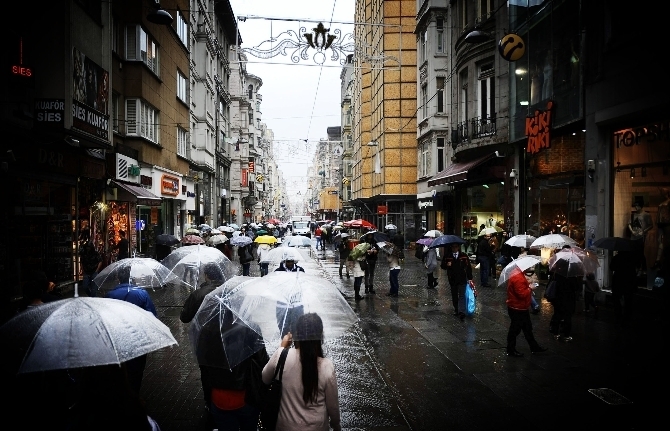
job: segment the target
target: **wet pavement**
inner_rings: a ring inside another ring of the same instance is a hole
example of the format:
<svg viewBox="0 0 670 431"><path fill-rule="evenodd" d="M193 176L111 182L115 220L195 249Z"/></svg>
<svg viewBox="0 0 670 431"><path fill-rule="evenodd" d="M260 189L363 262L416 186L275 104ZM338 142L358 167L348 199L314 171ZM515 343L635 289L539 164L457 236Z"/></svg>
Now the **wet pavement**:
<svg viewBox="0 0 670 431"><path fill-rule="evenodd" d="M454 315L446 275L441 273L437 290L426 290L427 280L421 262L408 252L399 277L401 295L397 298L386 297L389 287L386 261L380 258L375 275L375 294L354 302L353 278L338 277L339 262L333 250L302 252L319 265L309 264L309 271L320 271L338 287L360 318L360 322L342 338L327 344L325 354L335 362L344 430L356 430L509 429L550 430L570 427L610 426L620 429L637 429L657 422L662 415L661 403L665 398L665 356L662 351L667 331L667 317L648 312L648 304L639 304L633 323L626 327L614 324L612 304L601 306L597 317L581 311L581 301L573 318L573 341L567 342L555 341L548 330L552 307L543 300L541 314L531 316L537 341L550 350L532 355L522 334L517 339L517 349L525 355L521 358L507 357L505 347L509 320L505 303L505 288L478 288L477 310L474 316L461 321ZM165 431L197 429L203 410L203 399L198 367L188 343L187 325L180 322L178 317L188 291L152 292L160 318L172 331L180 346L149 354L141 394L151 415ZM259 265L252 264L251 276L259 276Z"/></svg>

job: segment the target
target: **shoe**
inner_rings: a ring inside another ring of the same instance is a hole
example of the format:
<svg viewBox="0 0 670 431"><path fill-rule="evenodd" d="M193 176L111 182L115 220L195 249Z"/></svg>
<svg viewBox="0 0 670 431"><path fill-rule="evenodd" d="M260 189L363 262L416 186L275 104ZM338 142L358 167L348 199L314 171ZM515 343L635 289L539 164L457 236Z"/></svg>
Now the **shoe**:
<svg viewBox="0 0 670 431"><path fill-rule="evenodd" d="M517 350L513 350L511 351L507 351L507 356L518 357L523 357L523 353L517 351Z"/></svg>
<svg viewBox="0 0 670 431"><path fill-rule="evenodd" d="M370 294L376 294L376 291L374 289L370 288L369 291Z"/></svg>
<svg viewBox="0 0 670 431"><path fill-rule="evenodd" d="M398 295L397 293L390 293L390 292L385 295L388 297L396 297L397 299Z"/></svg>
<svg viewBox="0 0 670 431"><path fill-rule="evenodd" d="M563 336L559 338L561 339L560 340L565 342L569 342L569 341L573 340L573 337L569 336Z"/></svg>
<svg viewBox="0 0 670 431"><path fill-rule="evenodd" d="M533 353L539 353L544 352L548 350L548 348L540 346L535 347L537 348L531 349L532 354Z"/></svg>
<svg viewBox="0 0 670 431"><path fill-rule="evenodd" d="M463 313L459 313L459 317L461 321L464 321L465 317L465 314Z"/></svg>

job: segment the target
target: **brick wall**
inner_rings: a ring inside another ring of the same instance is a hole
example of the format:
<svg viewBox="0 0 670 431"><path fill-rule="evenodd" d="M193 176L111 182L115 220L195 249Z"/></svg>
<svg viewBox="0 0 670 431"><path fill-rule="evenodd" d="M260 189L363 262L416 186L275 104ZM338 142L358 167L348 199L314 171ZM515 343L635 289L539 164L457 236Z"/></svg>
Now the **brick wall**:
<svg viewBox="0 0 670 431"><path fill-rule="evenodd" d="M531 171L534 176L538 175L542 176L573 172L579 172L584 171L584 148L585 142L583 134L574 136L570 135L566 136L556 137L552 139L550 148L544 149L530 158Z"/></svg>

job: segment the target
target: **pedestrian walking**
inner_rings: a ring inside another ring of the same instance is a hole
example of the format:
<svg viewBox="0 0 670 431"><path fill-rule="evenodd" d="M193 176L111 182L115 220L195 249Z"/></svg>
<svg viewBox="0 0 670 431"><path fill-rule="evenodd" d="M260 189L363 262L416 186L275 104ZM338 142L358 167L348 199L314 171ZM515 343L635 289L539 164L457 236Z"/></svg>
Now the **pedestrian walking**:
<svg viewBox="0 0 670 431"><path fill-rule="evenodd" d="M355 300L362 300L363 298L360 294L360 290L364 280L366 272L367 261L364 255L356 259L353 263L353 269L352 269L354 280L354 284ZM367 293L368 288L365 292Z"/></svg>
<svg viewBox="0 0 670 431"><path fill-rule="evenodd" d="M639 267L640 255L633 251L619 251L613 257L610 263L610 268L612 272L612 298L614 303L615 323L626 325L629 324L633 314L634 301L637 288L637 271Z"/></svg>
<svg viewBox="0 0 670 431"><path fill-rule="evenodd" d="M481 282L483 287L491 287L488 281L490 273L490 265L491 261L494 256L491 248L490 241L491 235L486 233L479 241L476 254L478 263L480 267L480 274Z"/></svg>
<svg viewBox="0 0 670 431"><path fill-rule="evenodd" d="M436 276L435 277L435 272L438 266L437 250L434 248L430 249L424 245L424 267L425 267L428 279L428 289L435 289L438 284L438 280Z"/></svg>
<svg viewBox="0 0 670 431"><path fill-rule="evenodd" d="M497 278L497 270L496 264L497 262L496 255L499 251L499 243L496 235L491 235L489 240L489 244L491 249L491 253L489 257L489 274L493 279Z"/></svg>
<svg viewBox="0 0 670 431"><path fill-rule="evenodd" d="M260 273L261 277L267 275L268 273L269 262L263 262L263 258L266 257L271 248L269 244L259 244L257 251L258 261L260 269Z"/></svg>
<svg viewBox="0 0 670 431"><path fill-rule="evenodd" d="M392 253L387 254L387 259L389 267L389 277L390 289L386 296L393 297L399 297L399 273L401 269L398 256ZM437 266L437 262L435 265Z"/></svg>
<svg viewBox="0 0 670 431"><path fill-rule="evenodd" d="M462 321L465 317L465 294L466 284L472 283L472 270L469 258L466 254L460 251L460 245L455 243L451 245L451 252L445 254L442 260L441 268L446 270L451 292L453 306L454 308L454 315L458 315Z"/></svg>
<svg viewBox="0 0 670 431"><path fill-rule="evenodd" d="M250 264L253 259L253 256L251 248L251 244L246 245L238 247L238 256L243 272L242 276L249 276L250 272Z"/></svg>
<svg viewBox="0 0 670 431"><path fill-rule="evenodd" d="M595 274L589 273L584 281L584 312L587 314L592 306L594 310L597 318L598 306L595 302L595 294L601 290L598 282L595 278Z"/></svg>
<svg viewBox="0 0 670 431"><path fill-rule="evenodd" d="M532 353L538 353L548 350L539 345L534 336L532 330L532 323L530 317L529 308L531 304L532 293L536 288L532 283L532 278L534 271L528 269L525 273L520 270L515 270L508 280L507 287L507 298L506 302L508 310L508 314L511 320L507 336L507 356L520 357L524 355L516 350L516 339L519 333L523 332L524 336L530 347Z"/></svg>
<svg viewBox="0 0 670 431"><path fill-rule="evenodd" d="M101 254L96 250L94 242L90 239L88 239L81 249L80 253L83 276L82 281L82 287L89 297L96 297L98 293L98 288L94 281L93 281L102 268L102 264L103 262Z"/></svg>
<svg viewBox="0 0 670 431"><path fill-rule="evenodd" d="M556 284L556 298L551 302L554 310L553 314L550 321L550 331L554 336L555 339L563 341L571 341L572 319L576 306L577 292L581 290L583 282L581 277L566 277L561 274L568 271L560 268L568 263L564 260L557 260L553 267L552 279Z"/></svg>
<svg viewBox="0 0 670 431"><path fill-rule="evenodd" d="M317 251L321 249L322 241L322 230L318 225L314 231L314 235L316 239L316 247Z"/></svg>
<svg viewBox="0 0 670 431"><path fill-rule="evenodd" d="M325 251L326 247L326 243L328 242L328 232L327 228L324 227L319 229L321 229L320 237L321 241L320 242L322 251Z"/></svg>
<svg viewBox="0 0 670 431"><path fill-rule="evenodd" d="M291 259L287 259L283 261L282 261L279 266L274 270L276 271L295 272L305 272L304 268L296 264L295 260Z"/></svg>
<svg viewBox="0 0 670 431"><path fill-rule="evenodd" d="M349 244L347 238L343 238L342 240L338 242L339 262L339 277L342 278L343 276L343 268L345 268L347 278L350 278L349 267L347 263L349 254L350 253Z"/></svg>
<svg viewBox="0 0 670 431"><path fill-rule="evenodd" d="M374 285L374 281L375 269L378 257L379 247L374 240L374 235L371 233L367 233L365 237L367 242L370 244L370 248L366 251L365 256L366 261L365 278L365 293L375 294Z"/></svg>
<svg viewBox="0 0 670 431"><path fill-rule="evenodd" d="M280 346L263 369L262 377L264 383L269 384L273 378L279 358L285 348L289 349L285 361L282 378L282 394L276 430L298 430L341 431L340 414L337 381L333 361L324 357L322 344L323 334L323 324L321 318L315 313L308 313L298 319L295 329L295 348L289 348L294 339L290 332L282 340Z"/></svg>
<svg viewBox="0 0 670 431"><path fill-rule="evenodd" d="M120 239L117 243L113 248L118 250L117 260L121 260L129 257L129 243L126 237L126 232L122 230L119 230Z"/></svg>

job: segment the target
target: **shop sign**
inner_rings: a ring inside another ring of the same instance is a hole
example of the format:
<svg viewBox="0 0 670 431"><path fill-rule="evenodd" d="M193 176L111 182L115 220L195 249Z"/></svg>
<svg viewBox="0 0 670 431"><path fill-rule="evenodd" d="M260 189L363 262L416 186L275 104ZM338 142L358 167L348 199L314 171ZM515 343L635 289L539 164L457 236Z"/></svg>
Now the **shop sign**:
<svg viewBox="0 0 670 431"><path fill-rule="evenodd" d="M248 169L242 169L241 176L241 187L247 187L248 185Z"/></svg>
<svg viewBox="0 0 670 431"><path fill-rule="evenodd" d="M151 224L153 225L157 225L158 223L158 207L151 207L150 214Z"/></svg>
<svg viewBox="0 0 670 431"><path fill-rule="evenodd" d="M175 177L171 175L163 174L161 177L161 193L166 195L177 196L179 193L179 178Z"/></svg>
<svg viewBox="0 0 670 431"><path fill-rule="evenodd" d="M37 124L43 126L51 126L64 127L64 99L37 99L35 102L35 106L34 117Z"/></svg>
<svg viewBox="0 0 670 431"><path fill-rule="evenodd" d="M377 208L377 213L380 214L387 214L388 212L388 207L385 205L378 205Z"/></svg>
<svg viewBox="0 0 670 431"><path fill-rule="evenodd" d="M328 194L333 195L337 195L338 193L338 191L336 190L331 190L333 191L328 191Z"/></svg>
<svg viewBox="0 0 670 431"><path fill-rule="evenodd" d="M73 72L73 82L72 127L80 130L108 141L109 119L108 105L109 97L109 73L94 62L73 46L72 52Z"/></svg>
<svg viewBox="0 0 670 431"><path fill-rule="evenodd" d="M153 183L152 178L151 176L140 175L140 184L147 187L152 188Z"/></svg>
<svg viewBox="0 0 670 431"><path fill-rule="evenodd" d="M249 173L254 173L255 171L255 162L252 160L251 159L248 163L248 169Z"/></svg>
<svg viewBox="0 0 670 431"><path fill-rule="evenodd" d="M435 205L434 204L433 200L422 200L418 201L418 208L420 209L431 208Z"/></svg>
<svg viewBox="0 0 670 431"><path fill-rule="evenodd" d="M525 52L525 45L523 39L518 35L513 33L509 33L502 37L498 44L499 55L506 60L511 62L519 60L523 56Z"/></svg>
<svg viewBox="0 0 670 431"><path fill-rule="evenodd" d="M536 110L533 116L526 118L526 122L525 133L528 138L527 148L527 152L531 154L537 154L541 149L550 147L551 115L553 101L549 101L545 110L544 111Z"/></svg>
<svg viewBox="0 0 670 431"><path fill-rule="evenodd" d="M646 138L646 142L653 142L659 140L666 141L670 141L670 121L667 121L635 128L624 129L614 132L614 142L617 149L623 147L631 147L635 145L639 145L642 138Z"/></svg>
<svg viewBox="0 0 670 431"><path fill-rule="evenodd" d="M195 198L195 196L196 196L194 192L188 191L187 190L186 195L187 197L191 198Z"/></svg>

